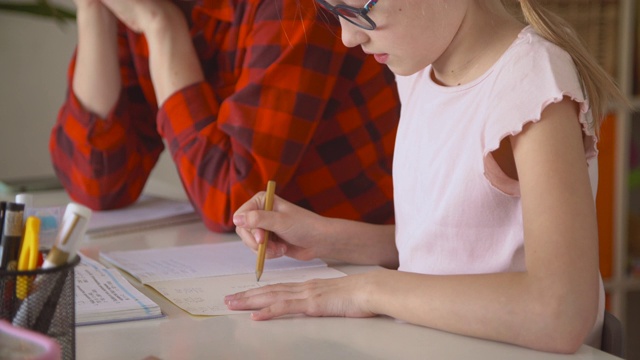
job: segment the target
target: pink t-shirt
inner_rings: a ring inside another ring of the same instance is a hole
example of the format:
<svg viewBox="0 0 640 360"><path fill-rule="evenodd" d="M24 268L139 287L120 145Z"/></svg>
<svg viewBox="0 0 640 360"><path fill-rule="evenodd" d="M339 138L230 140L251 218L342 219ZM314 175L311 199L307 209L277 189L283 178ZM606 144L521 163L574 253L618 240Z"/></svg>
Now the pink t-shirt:
<svg viewBox="0 0 640 360"><path fill-rule="evenodd" d="M460 86L446 87L431 81L431 66L409 77L397 77L402 106L393 165L394 193L396 217L396 239L401 271L431 274L474 274L522 271L526 270L521 201L518 182L505 176L490 154L505 136L518 134L526 123L539 121L544 107L567 96L581 104L580 121L583 125L585 158L593 166L597 155L595 135L590 124L590 113L572 60L566 52L541 37L530 27L526 27L494 66L475 81ZM604 308L604 291L601 284L600 316L587 343L598 346ZM590 171L594 195L597 185L597 172Z"/></svg>

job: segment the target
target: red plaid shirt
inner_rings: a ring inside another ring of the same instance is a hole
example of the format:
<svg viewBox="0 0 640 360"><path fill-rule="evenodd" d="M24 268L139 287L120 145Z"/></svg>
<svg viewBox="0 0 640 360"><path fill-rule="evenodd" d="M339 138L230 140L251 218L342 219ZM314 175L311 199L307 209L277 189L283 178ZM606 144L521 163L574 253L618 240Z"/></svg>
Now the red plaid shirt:
<svg viewBox="0 0 640 360"><path fill-rule="evenodd" d="M145 38L119 26L119 57L123 87L117 104L105 120L85 110L70 89L51 134L50 149L55 170L72 199L95 209L111 209L125 206L136 201L166 142L187 193L209 229L216 231L233 230L232 213L272 179L278 184L276 193L286 199L322 215L379 223L393 223L391 163L399 111L399 101L393 75L358 48L347 49L341 42L339 23L323 10L317 11L312 0L205 0L196 4L191 17L191 35L207 80L189 86L173 94L158 108L149 72L148 51ZM72 60L68 76L70 85L74 74L74 64Z"/></svg>

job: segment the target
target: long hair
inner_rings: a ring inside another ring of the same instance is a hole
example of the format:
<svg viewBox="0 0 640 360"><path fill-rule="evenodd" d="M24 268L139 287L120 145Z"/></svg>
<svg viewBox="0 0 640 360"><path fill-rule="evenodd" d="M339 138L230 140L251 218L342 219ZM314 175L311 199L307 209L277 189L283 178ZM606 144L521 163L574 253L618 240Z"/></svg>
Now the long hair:
<svg viewBox="0 0 640 360"><path fill-rule="evenodd" d="M578 75L582 83L584 93L588 99L594 123L590 124L598 134L600 125L605 115L607 107L613 102L618 102L625 106L631 105L612 77L600 66L595 58L589 51L583 41L565 20L546 9L535 0L519 0L521 13L524 21L533 27L538 34L569 53L577 69ZM503 4L508 8L512 7L514 0L502 0Z"/></svg>

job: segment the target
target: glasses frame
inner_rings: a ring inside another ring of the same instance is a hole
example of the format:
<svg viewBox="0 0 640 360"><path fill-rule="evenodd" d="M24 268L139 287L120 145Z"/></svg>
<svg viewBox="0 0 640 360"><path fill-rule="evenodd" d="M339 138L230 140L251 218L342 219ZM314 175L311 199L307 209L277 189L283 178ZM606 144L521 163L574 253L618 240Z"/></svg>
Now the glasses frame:
<svg viewBox="0 0 640 360"><path fill-rule="evenodd" d="M333 14L342 18L352 24L356 26L365 30L375 30L377 26L376 24L368 15L372 8L376 5L379 0L369 0L362 8L358 8L350 6L343 4L339 4L335 6L328 3L324 0L314 0L327 10ZM354 15L354 17L358 17L366 21L370 25L368 27L360 23L356 22L351 18L344 15L343 10Z"/></svg>

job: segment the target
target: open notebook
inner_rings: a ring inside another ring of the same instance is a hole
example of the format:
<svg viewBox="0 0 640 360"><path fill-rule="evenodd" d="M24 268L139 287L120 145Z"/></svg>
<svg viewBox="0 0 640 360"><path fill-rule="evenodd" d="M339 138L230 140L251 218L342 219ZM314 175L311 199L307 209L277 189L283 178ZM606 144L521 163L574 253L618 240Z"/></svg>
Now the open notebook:
<svg viewBox="0 0 640 360"><path fill-rule="evenodd" d="M81 261L75 268L75 291L76 325L86 325L156 318L163 317L160 307L130 284L117 269L109 269L97 262L85 256L81 256Z"/></svg>
<svg viewBox="0 0 640 360"><path fill-rule="evenodd" d="M119 209L99 211L93 212L87 228L87 235L92 238L116 235L122 233L135 231L196 221L200 219L190 202L163 198L147 195L143 195L133 204L127 207Z"/></svg>
<svg viewBox="0 0 640 360"><path fill-rule="evenodd" d="M114 251L100 254L101 259L109 262L127 272L145 284L152 287L179 307L193 315L218 315L238 313L228 310L223 300L225 295L274 283L291 282L301 282L312 279L342 277L344 273L328 267L326 263L318 259L310 261L301 261L286 257L266 260L260 283L256 281L255 272L256 255L239 241L221 243L142 250Z"/></svg>

